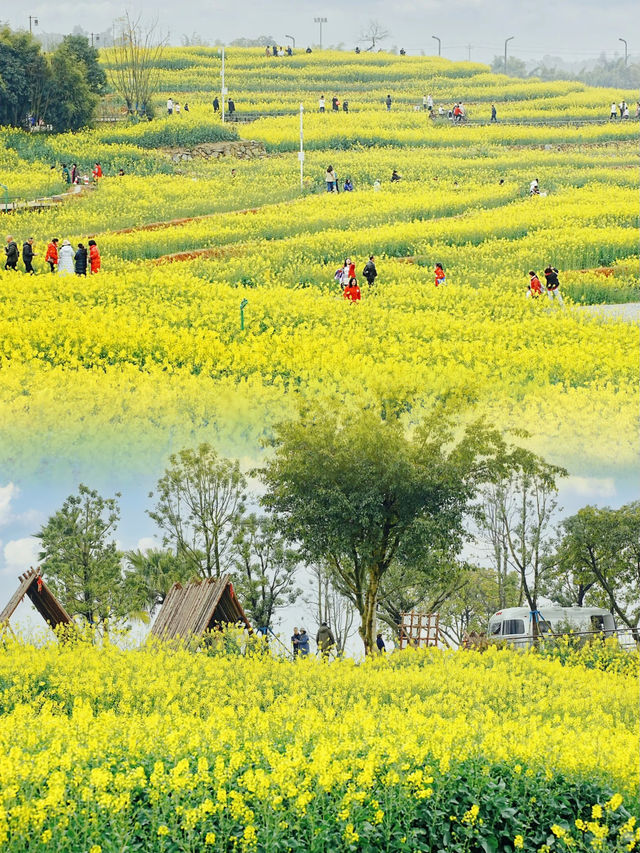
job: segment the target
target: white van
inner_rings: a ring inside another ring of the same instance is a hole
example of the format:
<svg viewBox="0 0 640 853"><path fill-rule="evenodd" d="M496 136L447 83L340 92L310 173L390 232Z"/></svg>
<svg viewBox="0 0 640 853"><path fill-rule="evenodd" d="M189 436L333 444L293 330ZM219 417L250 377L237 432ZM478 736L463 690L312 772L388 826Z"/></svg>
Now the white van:
<svg viewBox="0 0 640 853"><path fill-rule="evenodd" d="M553 605L549 606L540 606L537 617L539 636L543 637L556 633L567 633L567 626L574 633L585 633L586 637L591 636L590 632L603 633L607 636L612 636L616 628L614 618L610 612L602 608L590 607L561 607ZM504 609L494 614L489 621L489 639L505 641L512 645L522 647L531 646L533 639L533 619L529 607L514 607Z"/></svg>

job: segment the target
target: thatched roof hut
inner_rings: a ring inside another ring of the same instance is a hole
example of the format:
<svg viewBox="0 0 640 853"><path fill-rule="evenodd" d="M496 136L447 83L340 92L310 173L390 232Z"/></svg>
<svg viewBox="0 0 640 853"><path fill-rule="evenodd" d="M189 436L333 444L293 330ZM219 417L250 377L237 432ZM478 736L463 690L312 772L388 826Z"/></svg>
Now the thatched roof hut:
<svg viewBox="0 0 640 853"><path fill-rule="evenodd" d="M211 578L183 585L179 583L174 584L164 601L151 630L152 635L165 640L179 638L184 641L224 625L241 623L251 632L251 626L237 598L231 582L228 576L217 578Z"/></svg>

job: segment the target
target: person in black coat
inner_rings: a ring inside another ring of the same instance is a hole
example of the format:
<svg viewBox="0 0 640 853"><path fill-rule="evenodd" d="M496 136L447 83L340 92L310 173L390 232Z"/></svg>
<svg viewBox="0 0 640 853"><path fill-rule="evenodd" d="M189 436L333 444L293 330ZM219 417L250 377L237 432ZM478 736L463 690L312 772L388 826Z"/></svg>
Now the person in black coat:
<svg viewBox="0 0 640 853"><path fill-rule="evenodd" d="M369 285L373 285L377 276L377 271L374 260L374 256L370 255L368 260L364 267L362 272L363 276L367 281Z"/></svg>
<svg viewBox="0 0 640 853"><path fill-rule="evenodd" d="M87 250L82 243L78 243L78 248L74 256L75 266L75 271L76 275L82 275L86 276L87 272Z"/></svg>
<svg viewBox="0 0 640 853"><path fill-rule="evenodd" d="M380 654L386 652L386 647L381 633L378 633L376 639L376 645L378 650Z"/></svg>
<svg viewBox="0 0 640 853"><path fill-rule="evenodd" d="M22 257L25 267L25 272L32 275L35 273L32 264L34 255L33 246L33 238L30 238L23 243Z"/></svg>
<svg viewBox="0 0 640 853"><path fill-rule="evenodd" d="M15 272L19 258L19 253L17 244L12 236L7 236L7 243L5 247L6 261L5 266L5 270L13 269Z"/></svg>
<svg viewBox="0 0 640 853"><path fill-rule="evenodd" d="M220 108L219 100L216 96L213 101L213 106L214 112L218 112Z"/></svg>

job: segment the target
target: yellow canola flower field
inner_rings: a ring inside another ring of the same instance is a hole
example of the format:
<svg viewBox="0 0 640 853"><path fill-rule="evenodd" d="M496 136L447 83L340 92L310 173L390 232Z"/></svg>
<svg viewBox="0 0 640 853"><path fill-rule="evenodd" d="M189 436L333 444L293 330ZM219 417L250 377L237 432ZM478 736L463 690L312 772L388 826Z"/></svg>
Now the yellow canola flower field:
<svg viewBox="0 0 640 853"><path fill-rule="evenodd" d="M331 663L305 659L292 663L240 648L244 642L230 634L197 653L153 646L133 651L85 643L29 645L6 639L0 668L0 842L6 851L101 849L105 853L123 849L188 851L357 850L416 851L445 847L456 852L511 845L518 835L525 850L537 850L558 826L582 850L600 833L603 851L638 848L637 678L544 660L535 655L492 649L485 654L436 650L400 653L358 665L349 660Z"/></svg>
<svg viewBox="0 0 640 853"><path fill-rule="evenodd" d="M1 404L4 415L5 463L37 468L43 451L93 458L98 448L106 466L116 460L134 471L160 462L165 452L211 436L214 429L222 445L252 455L275 421L293 413L299 401L339 401L353 405L377 405L409 413L413 419L444 397L463 409L467 418L483 414L500 427L528 429L532 445L558 462L575 464L580 470L634 465L638 329L625 321L602 321L574 308L565 309L524 299L524 281L519 292L502 288L499 277L473 288L457 283L436 290L429 271L415 265L379 263L386 280L354 306L344 300L336 283L324 291L314 287L293 289L276 282L253 288L210 283L197 274L198 262L169 267L135 266L85 279L0 275L0 288L12 288L0 321ZM240 300L247 297L244 331L240 327Z"/></svg>

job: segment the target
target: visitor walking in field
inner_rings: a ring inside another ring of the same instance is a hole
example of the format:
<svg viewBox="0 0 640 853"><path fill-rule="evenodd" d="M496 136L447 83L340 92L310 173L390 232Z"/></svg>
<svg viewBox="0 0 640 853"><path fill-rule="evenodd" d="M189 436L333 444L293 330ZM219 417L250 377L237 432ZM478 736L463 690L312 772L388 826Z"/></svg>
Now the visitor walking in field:
<svg viewBox="0 0 640 853"><path fill-rule="evenodd" d="M377 633L376 640L376 645L379 653L382 654L386 652L386 647L381 633Z"/></svg>
<svg viewBox="0 0 640 853"><path fill-rule="evenodd" d="M363 269L362 274L365 279L370 286L374 285L377 275L377 271L374 260L374 256L370 255L368 260Z"/></svg>
<svg viewBox="0 0 640 853"><path fill-rule="evenodd" d="M617 104L614 102L612 102L611 107L610 116L610 120L615 120L617 117Z"/></svg>
<svg viewBox="0 0 640 853"><path fill-rule="evenodd" d="M51 273L54 273L58 262L58 238L53 238L48 244L45 256L45 263L49 264Z"/></svg>
<svg viewBox="0 0 640 853"><path fill-rule="evenodd" d="M78 170L77 165L73 162L71 169L70 177L71 179L71 184L75 184L78 180L79 175L78 174Z"/></svg>
<svg viewBox="0 0 640 853"><path fill-rule="evenodd" d="M5 270L16 270L17 265L19 258L19 252L17 244L12 235L8 235L5 248L6 261L5 266Z"/></svg>
<svg viewBox="0 0 640 853"><path fill-rule="evenodd" d="M491 122L497 122L497 112L496 108L494 104L491 104Z"/></svg>
<svg viewBox="0 0 640 853"><path fill-rule="evenodd" d="M562 307L564 305L563 299L559 289L558 269L548 266L544 271L546 283L547 294L550 300L556 299Z"/></svg>
<svg viewBox="0 0 640 853"><path fill-rule="evenodd" d="M214 113L216 113L220 110L220 105L218 97L217 96L213 99L212 106L213 104Z"/></svg>
<svg viewBox="0 0 640 853"><path fill-rule="evenodd" d="M349 109L349 104L348 100L344 100L343 102L342 109L343 107L343 112L348 113Z"/></svg>
<svg viewBox="0 0 640 853"><path fill-rule="evenodd" d="M388 94L385 101L387 111L391 110L392 101L391 96L392 95Z"/></svg>
<svg viewBox="0 0 640 853"><path fill-rule="evenodd" d="M92 170L92 177L94 182L98 182L99 179L103 177L103 173L100 162L96 162Z"/></svg>
<svg viewBox="0 0 640 853"><path fill-rule="evenodd" d="M308 656L310 652L309 637L305 629L301 628L298 640L298 651L300 656L304 657Z"/></svg>
<svg viewBox="0 0 640 853"><path fill-rule="evenodd" d="M32 264L35 253L33 249L33 238L29 238L23 243L22 256L25 269L25 273L33 275L35 272Z"/></svg>
<svg viewBox="0 0 640 853"><path fill-rule="evenodd" d="M69 240L65 239L60 248L58 254L58 274L62 275L74 273L74 253Z"/></svg>
<svg viewBox="0 0 640 853"><path fill-rule="evenodd" d="M173 99L170 96L167 100L167 114L172 116L174 105Z"/></svg>
<svg viewBox="0 0 640 853"><path fill-rule="evenodd" d="M542 286L540 281L535 271L529 271L530 280L527 291L527 298L538 299L543 293Z"/></svg>
<svg viewBox="0 0 640 853"><path fill-rule="evenodd" d="M234 100L230 97L228 100L228 106L229 116L231 117L235 113L236 109Z"/></svg>
<svg viewBox="0 0 640 853"><path fill-rule="evenodd" d="M316 636L316 641L318 650L324 658L328 657L331 649L335 646L336 642L333 634L326 622L322 622Z"/></svg>
<svg viewBox="0 0 640 853"><path fill-rule="evenodd" d="M101 267L101 259L97 245L95 240L92 239L88 241L89 251L90 270L91 274L97 274Z"/></svg>
<svg viewBox="0 0 640 853"><path fill-rule="evenodd" d="M75 270L75 274L81 276L86 276L87 272L87 250L83 243L79 243L77 250L74 256Z"/></svg>
<svg viewBox="0 0 640 853"><path fill-rule="evenodd" d="M436 263L434 271L435 279L435 286L446 285L446 277L444 269L441 263Z"/></svg>
<svg viewBox="0 0 640 853"><path fill-rule="evenodd" d="M339 102L338 97L334 95L332 99L332 110L337 112L338 110L339 112Z"/></svg>
<svg viewBox="0 0 640 853"><path fill-rule="evenodd" d="M325 96L321 95L319 99L319 112L324 114L325 110Z"/></svg>
<svg viewBox="0 0 640 853"><path fill-rule="evenodd" d="M62 164L62 177L64 182L69 185L71 182L71 178L69 169L66 164Z"/></svg>
<svg viewBox="0 0 640 853"><path fill-rule="evenodd" d="M338 191L337 177L332 165L329 165L326 170L325 177L327 192L334 192Z"/></svg>
<svg viewBox="0 0 640 853"><path fill-rule="evenodd" d="M361 292L355 277L352 277L343 291L343 297L347 300L354 302L361 300Z"/></svg>
<svg viewBox="0 0 640 853"><path fill-rule="evenodd" d="M300 633L298 628L294 626L293 634L291 638L293 655L294 658L298 656L299 652L299 643Z"/></svg>

